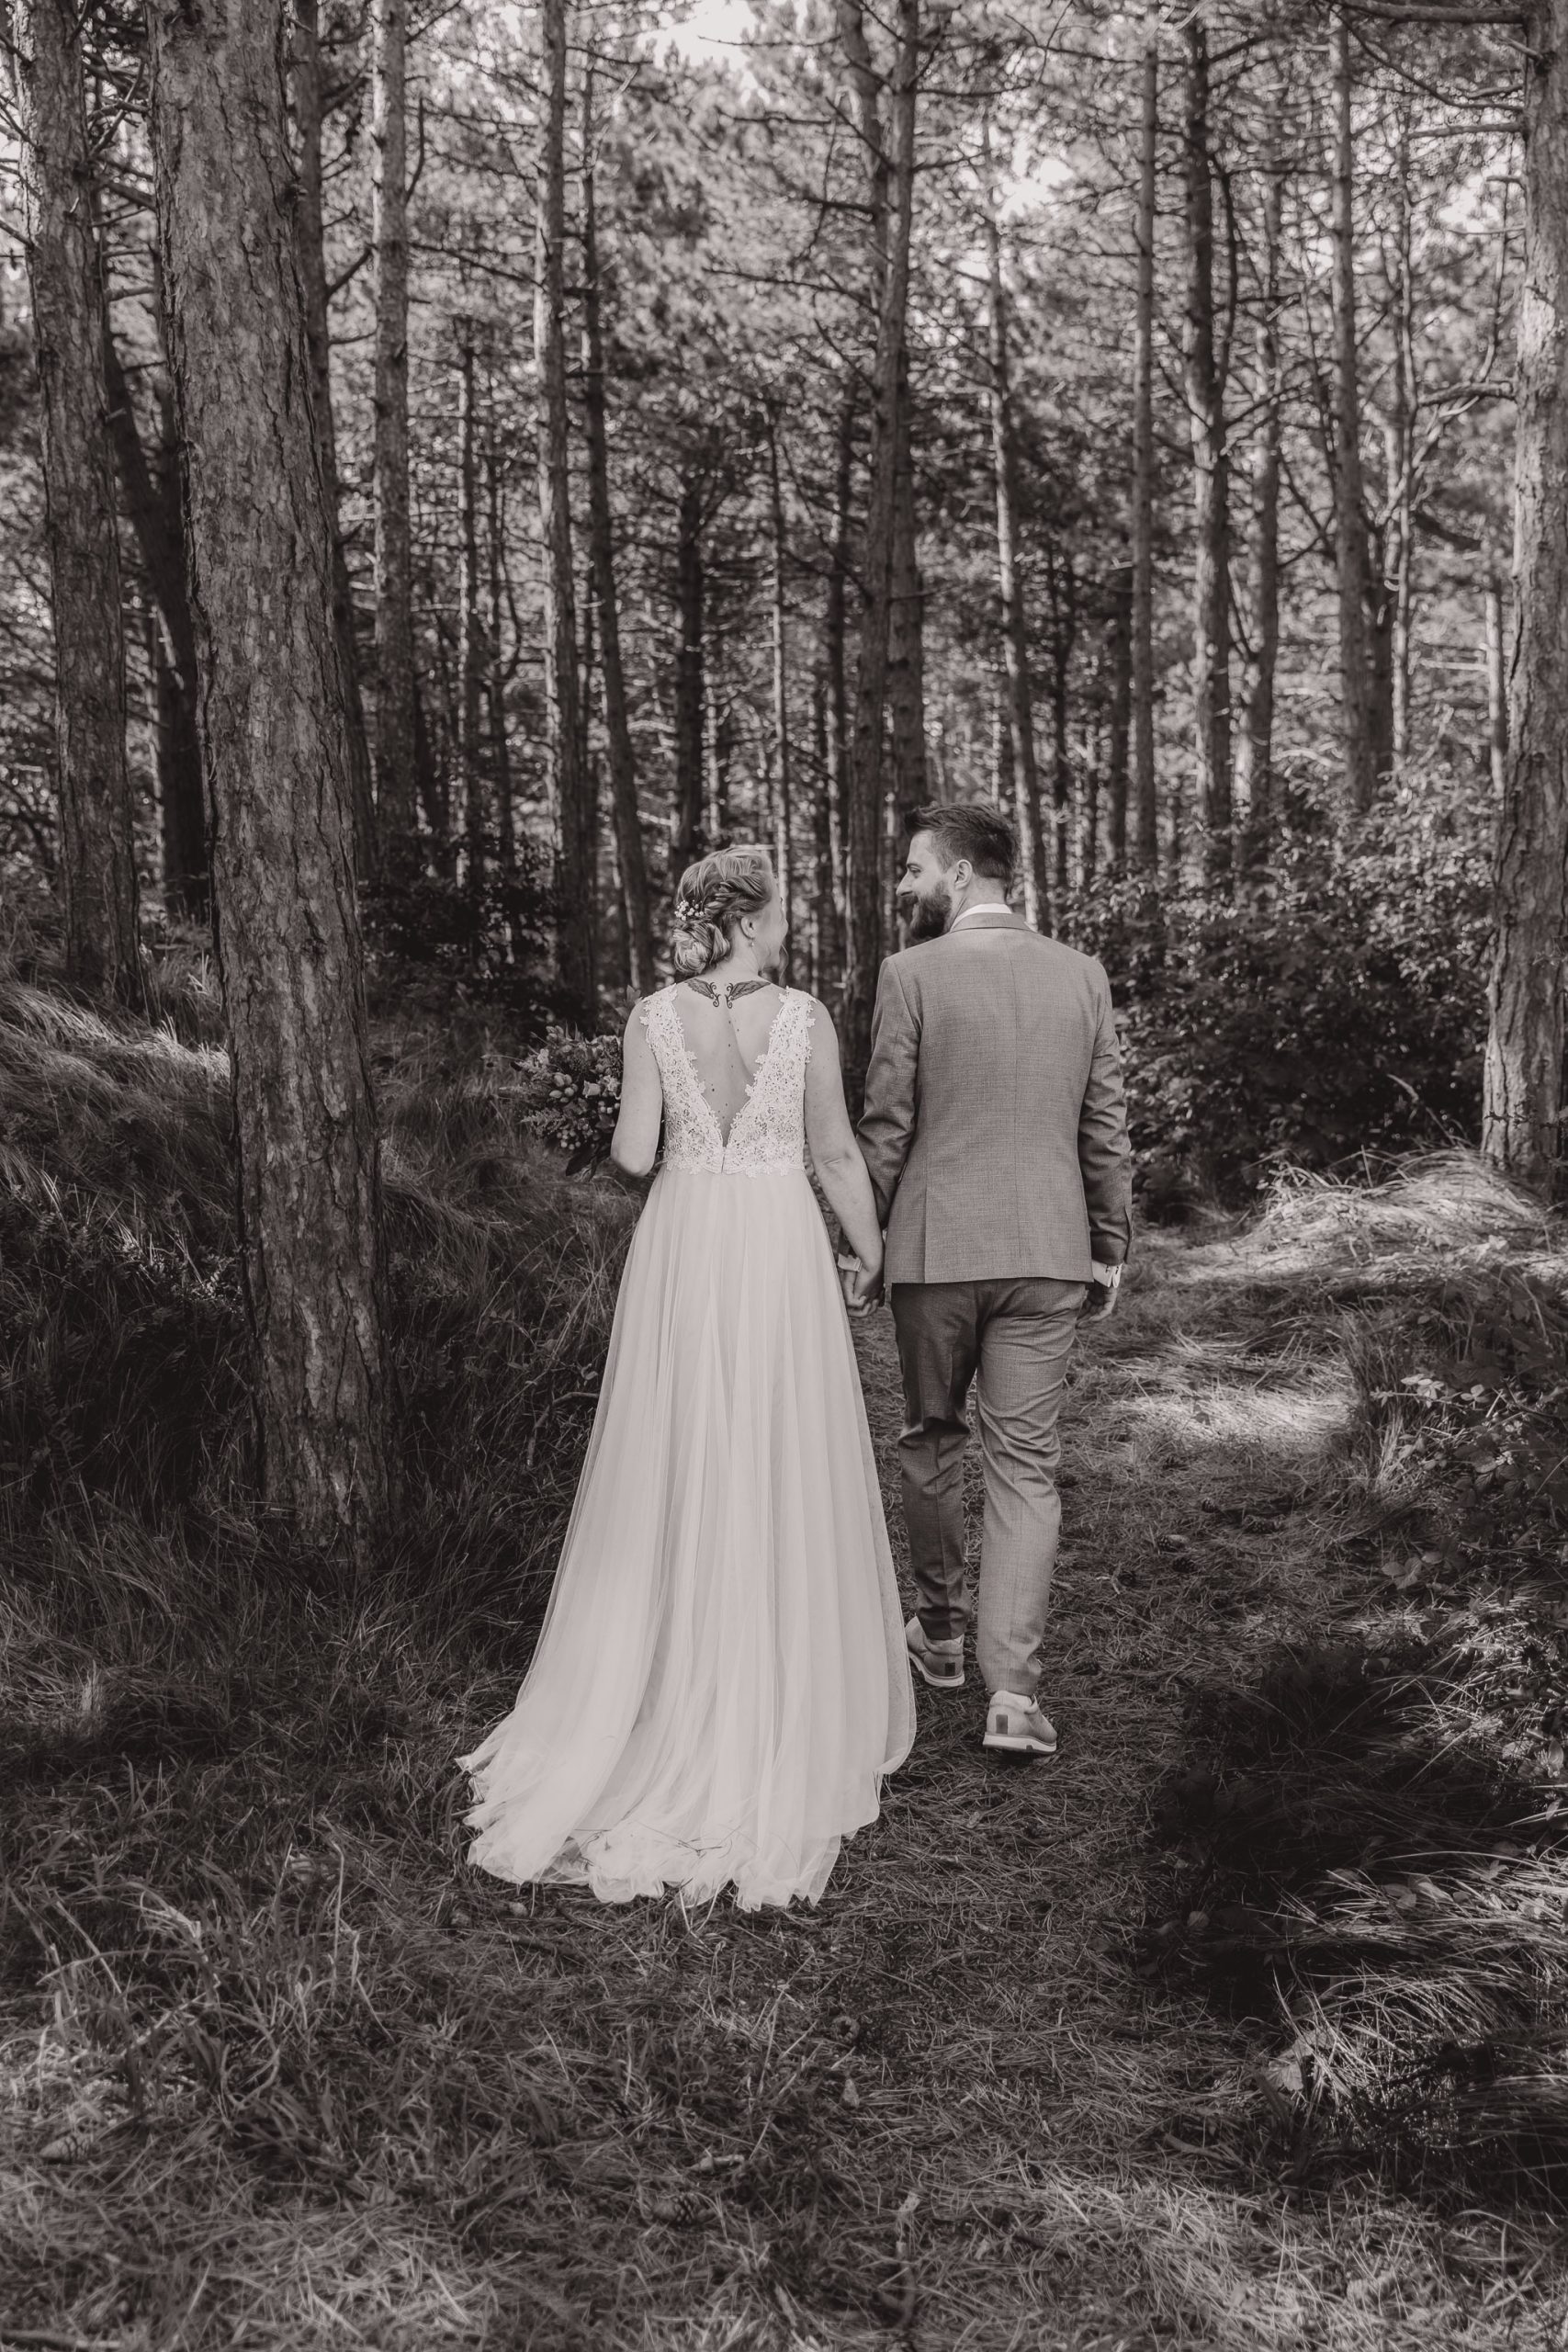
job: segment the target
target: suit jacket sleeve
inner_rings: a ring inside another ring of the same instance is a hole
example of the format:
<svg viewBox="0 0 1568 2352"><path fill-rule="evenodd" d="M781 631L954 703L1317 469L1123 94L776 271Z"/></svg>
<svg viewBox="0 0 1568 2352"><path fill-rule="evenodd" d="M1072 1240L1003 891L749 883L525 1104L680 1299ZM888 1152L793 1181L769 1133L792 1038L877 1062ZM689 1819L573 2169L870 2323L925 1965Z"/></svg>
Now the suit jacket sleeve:
<svg viewBox="0 0 1568 2352"><path fill-rule="evenodd" d="M1079 1118L1078 1157L1088 1210L1092 1257L1097 1263L1115 1266L1125 1262L1131 1249L1132 1161L1120 1052L1109 984L1102 967L1094 965L1097 1024L1089 1074Z"/></svg>
<svg viewBox="0 0 1568 2352"><path fill-rule="evenodd" d="M863 1110L856 1133L874 1188L880 1222L886 1226L912 1142L916 1117L919 1027L892 959L882 964L875 1002Z"/></svg>

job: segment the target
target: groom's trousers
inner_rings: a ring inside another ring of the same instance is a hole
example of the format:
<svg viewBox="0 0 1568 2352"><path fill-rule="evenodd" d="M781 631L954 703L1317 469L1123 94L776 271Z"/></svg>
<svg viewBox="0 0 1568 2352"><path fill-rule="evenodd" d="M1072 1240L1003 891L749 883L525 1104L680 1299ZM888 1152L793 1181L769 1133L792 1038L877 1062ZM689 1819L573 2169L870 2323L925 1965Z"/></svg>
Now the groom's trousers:
<svg viewBox="0 0 1568 2352"><path fill-rule="evenodd" d="M987 1689L1032 1698L1039 1687L1045 1618L1059 1533L1060 1508L1055 1476L1060 1458L1058 1419L1067 1362L1087 1284L1056 1279L1026 1278L893 1285L891 1295L905 1396L905 1421L899 1440L903 1496L920 1622L929 1639L950 1639L964 1634L973 1605L965 1562L964 1476L968 1392L975 1387L985 1487L976 1630L977 1662Z"/></svg>

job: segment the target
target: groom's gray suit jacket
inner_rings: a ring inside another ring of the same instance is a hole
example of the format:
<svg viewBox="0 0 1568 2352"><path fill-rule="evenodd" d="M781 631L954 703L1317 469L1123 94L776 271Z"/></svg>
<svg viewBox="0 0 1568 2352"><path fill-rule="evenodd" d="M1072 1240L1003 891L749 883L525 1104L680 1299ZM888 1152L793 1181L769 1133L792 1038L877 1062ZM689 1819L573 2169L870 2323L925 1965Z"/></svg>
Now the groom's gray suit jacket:
<svg viewBox="0 0 1568 2352"><path fill-rule="evenodd" d="M1131 1242L1131 1166L1120 1057L1108 981L1100 963L1037 933L1003 907L973 913L942 936L888 956L880 972L860 1140L886 1232L886 1283L974 1282L1031 1276L1087 1283L1091 1263L1122 1264Z"/></svg>

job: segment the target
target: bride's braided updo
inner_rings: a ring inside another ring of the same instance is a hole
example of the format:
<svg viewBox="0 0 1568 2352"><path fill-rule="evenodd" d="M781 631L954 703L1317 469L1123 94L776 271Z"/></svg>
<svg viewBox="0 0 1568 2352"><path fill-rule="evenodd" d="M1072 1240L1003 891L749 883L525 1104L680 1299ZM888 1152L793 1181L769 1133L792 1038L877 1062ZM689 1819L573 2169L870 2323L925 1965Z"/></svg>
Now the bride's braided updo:
<svg viewBox="0 0 1568 2352"><path fill-rule="evenodd" d="M679 979L697 976L730 953L734 931L743 914L760 912L767 904L774 888L772 858L765 846L740 845L711 853L686 868L676 890L673 913L672 963Z"/></svg>

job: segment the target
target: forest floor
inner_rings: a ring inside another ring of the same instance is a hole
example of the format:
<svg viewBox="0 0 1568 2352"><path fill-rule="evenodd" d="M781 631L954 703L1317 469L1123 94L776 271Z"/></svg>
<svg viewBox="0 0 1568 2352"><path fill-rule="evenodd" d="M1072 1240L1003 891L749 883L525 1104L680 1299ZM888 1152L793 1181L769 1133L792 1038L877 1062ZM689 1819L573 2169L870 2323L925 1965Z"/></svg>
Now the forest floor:
<svg viewBox="0 0 1568 2352"><path fill-rule="evenodd" d="M96 1704L88 1642L60 1681L37 1614L12 1623L4 1906L36 1962L0 1979L0 2345L164 2352L179 2347L604 2347L604 2352L802 2352L901 2342L921 2352L1163 2352L1170 2346L1541 2352L1568 2344L1568 2271L1556 2207L1472 2180L1424 2188L1371 2165L1297 2163L1265 2094L1282 2022L1236 2016L1147 1959L1146 1926L1168 1907L1176 1867L1154 1833L1157 1791L1188 1758L1193 1691L1255 1677L1280 1645L1357 1636L1413 1608L1359 1542L1371 1473L1354 1447L1353 1308L1334 1303L1334 1278L1392 1245L1372 1221L1320 1195L1312 1216L1145 1237L1117 1317L1085 1333L1070 1396L1064 1477L1066 1523L1045 1697L1062 1738L1057 1760L1018 1766L982 1752L983 1692L921 1693L916 1749L815 1911L754 1915L669 1903L607 1910L568 1890L522 1895L464 1871L456 1757L511 1699L527 1637L502 1626L490 1658L448 1626L410 1634L389 1599L297 1611L237 1702L234 1666L159 1668L165 1593L107 1537L94 1573L126 1584L138 1663L89 1744L64 1745L48 1709ZM896 1539L897 1390L889 1317L861 1329L863 1370ZM1412 1207L1398 1238L1435 1267L1491 1245L1484 1198L1459 1234Z"/></svg>

